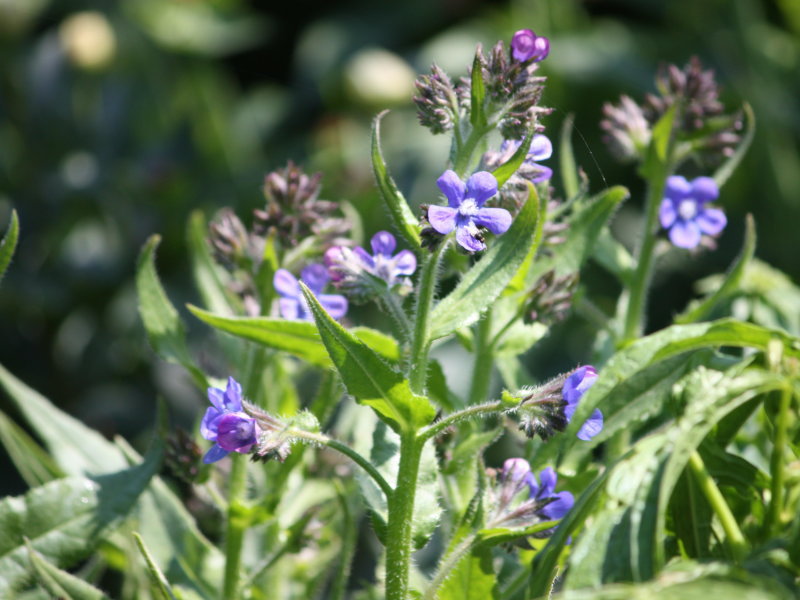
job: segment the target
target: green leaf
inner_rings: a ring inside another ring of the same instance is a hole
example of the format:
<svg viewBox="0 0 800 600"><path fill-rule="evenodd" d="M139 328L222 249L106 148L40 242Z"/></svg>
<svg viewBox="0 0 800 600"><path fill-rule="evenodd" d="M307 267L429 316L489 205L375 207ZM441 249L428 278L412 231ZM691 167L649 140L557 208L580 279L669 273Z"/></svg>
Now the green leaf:
<svg viewBox="0 0 800 600"><path fill-rule="evenodd" d="M107 596L100 590L68 572L60 569L43 558L30 544L29 540L25 540L31 567L38 582L51 596L63 600L110 600Z"/></svg>
<svg viewBox="0 0 800 600"><path fill-rule="evenodd" d="M10 263L18 242L19 228L19 223L16 210L12 210L10 224L3 238L0 242L0 281L2 281L3 276Z"/></svg>
<svg viewBox="0 0 800 600"><path fill-rule="evenodd" d="M184 325L177 312L169 300L159 280L155 266L155 251L160 241L160 236L152 235L144 246L139 258L136 277L136 282L139 301L139 312L146 330L148 338L155 352L163 359L183 366L189 373L198 387L204 390L209 386L205 376L195 365L188 350Z"/></svg>
<svg viewBox="0 0 800 600"><path fill-rule="evenodd" d="M587 258L595 252L597 241L608 222L622 202L630 196L628 190L621 186L614 186L603 191L575 209L567 220L569 234L565 242L555 247L551 256L541 258L535 262L526 280L530 286L547 271L554 270L558 276L564 275L578 271Z"/></svg>
<svg viewBox="0 0 800 600"><path fill-rule="evenodd" d="M127 467L128 463L118 449L100 434L59 409L48 400L16 378L0 364L0 385L29 425L41 439L61 470L68 475L97 475L118 471Z"/></svg>
<svg viewBox="0 0 800 600"><path fill-rule="evenodd" d="M216 597L222 581L224 558L221 552L205 538L198 528L194 519L174 491L157 475L139 499L137 516L139 533L149 549L153 557L173 586L185 585L207 598ZM115 441L129 462L140 461L139 455L122 437Z"/></svg>
<svg viewBox="0 0 800 600"><path fill-rule="evenodd" d="M312 292L300 281L301 289L313 314L322 340L349 393L360 403L369 406L397 432L415 432L421 427L431 422L435 415L435 409L428 399L413 393L407 380L364 343L337 323L321 306Z"/></svg>
<svg viewBox="0 0 800 600"><path fill-rule="evenodd" d="M295 321L266 317L225 317L210 313L192 305L186 306L197 318L221 331L259 343L271 348L287 352L317 366L330 367L332 364L314 323L306 321ZM377 353L391 361L399 361L399 348L394 338L379 331L365 327L357 327L350 330L353 335Z"/></svg>
<svg viewBox="0 0 800 600"><path fill-rule="evenodd" d="M35 487L65 475L53 459L19 426L0 410L0 440L20 474L29 487Z"/></svg>
<svg viewBox="0 0 800 600"><path fill-rule="evenodd" d="M750 146L754 138L755 130L755 116L750 104L744 103L743 108L746 118L746 130L735 152L718 168L713 177L715 181L720 189L724 185L739 165Z"/></svg>
<svg viewBox="0 0 800 600"><path fill-rule="evenodd" d="M483 77L483 58L480 46L476 52L472 65L471 76L470 99L470 121L472 126L477 129L481 129L485 127L486 123L486 118L484 106L485 98L485 85Z"/></svg>
<svg viewBox="0 0 800 600"><path fill-rule="evenodd" d="M380 121L387 111L378 114L373 121L371 153L373 171L381 195L389 211L389 214L396 229L409 245L413 251L419 253L421 246L419 231L419 222L412 212L407 202L388 173L384 158L381 151L380 138Z"/></svg>
<svg viewBox="0 0 800 600"><path fill-rule="evenodd" d="M493 241L494 243L479 261L469 269L456 288L435 306L431 316L432 330L430 334L431 341L443 337L462 327L472 324L480 318L481 313L493 303L517 272L534 244L537 228L537 219L539 208L538 198L532 196L526 203L507 232Z"/></svg>
<svg viewBox="0 0 800 600"><path fill-rule="evenodd" d="M475 548L461 559L441 586L436 596L440 600L487 600L497 598L496 582L497 578L494 567L491 549L486 545Z"/></svg>
<svg viewBox="0 0 800 600"><path fill-rule="evenodd" d="M157 437L144 462L130 469L93 478L73 477L56 480L30 491L25 496L4 498L0 503L0 574L0 597L9 597L11 592L18 589L30 579L26 538L34 549L57 566L67 567L87 557L101 540L131 512L138 498L160 466L163 443Z"/></svg>
<svg viewBox="0 0 800 600"><path fill-rule="evenodd" d="M696 302L683 313L675 318L675 324L684 324L699 321L708 315L717 305L731 296L736 292L747 268L754 255L756 240L755 226L752 215L747 214L745 238L741 253L729 270L727 275L722 283L714 292L701 302Z"/></svg>
<svg viewBox="0 0 800 600"><path fill-rule="evenodd" d="M502 187L508 180L519 168L525 160L528 154L532 140L535 134L535 129L532 128L527 134L520 145L510 159L505 163L497 167L492 173L497 180L498 188Z"/></svg>
<svg viewBox="0 0 800 600"><path fill-rule="evenodd" d="M133 535L139 550L145 560L147 567L153 586L161 600L177 600L171 589L168 581L150 553L143 539L138 533L134 532Z"/></svg>
<svg viewBox="0 0 800 600"><path fill-rule="evenodd" d="M561 130L560 139L559 162L565 198L574 198L580 191L580 187L578 169L576 164L572 142L572 133L574 126L574 114L570 113L564 120Z"/></svg>
<svg viewBox="0 0 800 600"><path fill-rule="evenodd" d="M624 285L629 285L634 271L634 260L630 253L621 243L614 239L608 228L603 228L598 236L591 255L591 258L613 275Z"/></svg>
<svg viewBox="0 0 800 600"><path fill-rule="evenodd" d="M643 178L647 180L652 180L668 169L668 162L671 158L671 150L673 146L673 126L679 104L674 103L661 117L652 128L652 134L650 143L646 153L646 157L639 170Z"/></svg>

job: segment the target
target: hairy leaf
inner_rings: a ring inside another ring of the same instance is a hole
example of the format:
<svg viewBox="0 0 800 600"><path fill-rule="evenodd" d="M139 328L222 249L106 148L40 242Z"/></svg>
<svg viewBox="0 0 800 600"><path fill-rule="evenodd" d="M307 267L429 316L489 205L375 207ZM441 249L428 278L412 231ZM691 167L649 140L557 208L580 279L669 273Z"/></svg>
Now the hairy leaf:
<svg viewBox="0 0 800 600"><path fill-rule="evenodd" d="M49 562L27 542L30 563L37 581L51 596L63 600L110 600L107 596L100 590L72 574L60 569Z"/></svg>

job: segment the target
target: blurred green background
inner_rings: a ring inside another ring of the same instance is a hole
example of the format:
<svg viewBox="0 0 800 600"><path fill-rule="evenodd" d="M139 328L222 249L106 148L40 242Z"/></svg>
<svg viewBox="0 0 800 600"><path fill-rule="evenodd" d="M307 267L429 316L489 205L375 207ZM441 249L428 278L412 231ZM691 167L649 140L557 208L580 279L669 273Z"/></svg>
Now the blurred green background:
<svg viewBox="0 0 800 600"><path fill-rule="evenodd" d="M598 125L602 105L624 93L638 99L653 88L653 75L661 62L685 64L693 53L716 72L729 110L749 101L757 117L756 139L741 168L723 189L721 201L730 223L714 253L669 255L654 286L651 327L663 327L693 294L692 283L699 277L724 270L739 251L745 213L754 213L759 234L758 255L800 282L800 262L795 242L800 221L800 76L800 4L795 0L627 0L607 1L541 0L484 2L468 0L246 2L242 0L0 0L0 223L5 229L12 206L20 212L21 234L16 256L0 288L0 363L52 400L107 435L122 434L137 441L152 421L156 396L167 397L176 421L189 425L206 403L177 369L153 357L138 318L133 280L138 250L152 232L163 236L158 258L160 275L175 306L198 300L190 280L184 230L190 211L201 208L208 217L224 205L233 206L244 220L263 202L260 189L265 174L293 159L312 171L323 171L323 198L350 201L363 216L365 238L389 225L373 185L368 158L369 126L375 112L392 108L383 125L384 152L398 184L415 205L436 198L435 178L444 170L448 141L417 126L411 99L414 79L435 61L455 78L464 74L478 42L488 46L524 27L551 38L552 51L541 70L549 79L543 102L555 109L545 122L555 142L566 114L576 114L575 150L594 191L622 182L634 195L615 220L615 233L628 244L636 232L642 186L631 167L616 164L603 145ZM528 357L533 375L547 377L589 358L589 328L575 316L554 330L541 349ZM604 272L592 268L583 278L601 306L611 311L617 291ZM214 350L203 326L186 316L200 364L214 365ZM0 495L24 490L4 455ZM0 398L0 410L11 411L5 399Z"/></svg>

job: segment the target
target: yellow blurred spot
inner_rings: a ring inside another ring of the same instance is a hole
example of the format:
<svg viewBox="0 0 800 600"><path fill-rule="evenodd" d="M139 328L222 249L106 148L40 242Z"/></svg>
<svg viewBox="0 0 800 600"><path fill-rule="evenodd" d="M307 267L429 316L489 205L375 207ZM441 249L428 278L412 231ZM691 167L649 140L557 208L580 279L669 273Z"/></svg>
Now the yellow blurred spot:
<svg viewBox="0 0 800 600"><path fill-rule="evenodd" d="M113 29L104 15L94 11L87 11L74 14L63 21L59 29L59 36L63 47L71 62L77 66L89 70L95 70L103 68L113 59L116 47L116 40Z"/></svg>

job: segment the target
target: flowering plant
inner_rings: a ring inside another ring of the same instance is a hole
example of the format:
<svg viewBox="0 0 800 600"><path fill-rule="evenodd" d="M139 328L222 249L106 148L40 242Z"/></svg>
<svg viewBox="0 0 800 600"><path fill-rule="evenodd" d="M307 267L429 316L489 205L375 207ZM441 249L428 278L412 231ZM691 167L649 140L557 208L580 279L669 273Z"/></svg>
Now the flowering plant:
<svg viewBox="0 0 800 600"><path fill-rule="evenodd" d="M727 225L722 191L752 137L752 120L724 112L712 73L693 60L684 70L672 66L658 77L658 92L640 105L627 96L604 109L603 127L612 153L636 165L647 186L638 242L631 250L613 237L608 224L630 193L617 185L593 195L572 154L569 119L561 136L560 165L542 166L554 153L540 67L552 53L549 39L524 28L486 52L479 46L467 76L454 80L439 66L417 79L414 101L422 127L453 138L436 183L442 194L411 208L382 156L380 114L373 123L371 166L392 229L375 231L365 251L352 212L321 197L321 175L308 175L294 162L264 178L265 202L247 227L231 209L191 224L195 273L206 308L189 305L190 314L220 334L218 362L199 362L155 270L156 235L143 247L137 273L140 314L154 351L179 366L212 406L197 409L197 435L167 433L163 421L148 456L141 457L123 441L110 442L60 411L2 368L0 382L50 453L45 453L20 429L4 425L2 439L18 466L37 484L27 495L0 503L0 597L39 587L63 597L104 597L91 583L92 562L75 574L65 570L103 549L133 587L151 582L153 598L478 598L541 598L563 589L565 596L606 598L702 590L713 584L756 597L787 598L800 577L796 413L800 334L726 316L754 256L754 228L748 219L743 252L712 292L676 316L675 323L655 331L647 324L647 298L660 256L705 250ZM541 382L519 360L544 338L559 338L558 324L571 313L594 325L591 364L566 365ZM590 261L605 269L621 291L615 311L593 304L578 276ZM18 235L14 219L0 247L0 273L6 269ZM749 455L736 449L746 436L771 437ZM167 486L158 472L162 457L180 488Z"/></svg>

